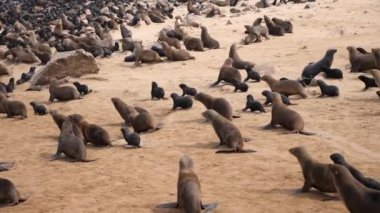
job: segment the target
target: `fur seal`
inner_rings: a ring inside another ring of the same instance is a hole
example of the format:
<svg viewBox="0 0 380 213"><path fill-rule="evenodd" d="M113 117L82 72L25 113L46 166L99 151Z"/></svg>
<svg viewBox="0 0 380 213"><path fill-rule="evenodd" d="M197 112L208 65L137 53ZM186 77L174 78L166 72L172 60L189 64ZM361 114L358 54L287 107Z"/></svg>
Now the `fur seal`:
<svg viewBox="0 0 380 213"><path fill-rule="evenodd" d="M293 33L293 26L291 22L290 21L286 21L278 18L272 18L273 23L283 28L285 33Z"/></svg>
<svg viewBox="0 0 380 213"><path fill-rule="evenodd" d="M353 177L349 170L343 166L334 164L330 164L329 167L330 171L332 174L334 185L348 210L353 213L359 213L363 212L370 213L376 213L380 211L380 191L368 188L363 185Z"/></svg>
<svg viewBox="0 0 380 213"><path fill-rule="evenodd" d="M374 80L378 87L380 87L380 71L378 70L374 70L374 69L370 71L370 74L373 76Z"/></svg>
<svg viewBox="0 0 380 213"><path fill-rule="evenodd" d="M225 145L232 149L230 150L220 150L215 153L241 153L256 152L253 150L247 150L243 149L244 143L244 139L239 129L229 120L224 117L214 110L212 109L208 109L208 110L202 113L203 117L210 121L211 122L215 132L217 135L220 141L220 145Z"/></svg>
<svg viewBox="0 0 380 213"><path fill-rule="evenodd" d="M132 106L126 105L126 107L125 109L128 116L128 119L131 123L134 130L137 134L141 134L139 133L144 132L151 130L156 131L160 129L161 128L157 127L155 120L152 115L148 112L144 112L140 113Z"/></svg>
<svg viewBox="0 0 380 213"><path fill-rule="evenodd" d="M299 95L303 98L307 98L306 92L304 87L297 81L293 80L277 80L272 77L273 76L267 75L265 75L260 79L266 82L272 91L273 92L277 92L283 94L287 96L294 95Z"/></svg>
<svg viewBox="0 0 380 213"><path fill-rule="evenodd" d="M285 32L283 28L282 27L275 24L268 16L264 15L264 20L268 29L270 35L279 36L283 36Z"/></svg>
<svg viewBox="0 0 380 213"><path fill-rule="evenodd" d="M125 123L127 126L131 125L131 121L129 117L129 113L127 109L127 107L128 105L119 98L115 97L114 96L111 100L115 108L118 112L121 117L122 117L125 122ZM137 112L140 113L148 113L146 110L140 107L134 107Z"/></svg>
<svg viewBox="0 0 380 213"><path fill-rule="evenodd" d="M330 68L333 62L334 56L334 54L338 51L335 49L329 49L328 51L327 49L325 56L320 60L314 63L309 63L304 69L301 76L307 85L309 85L312 79L322 71L322 67L325 67Z"/></svg>
<svg viewBox="0 0 380 213"><path fill-rule="evenodd" d="M249 88L249 87L246 83L238 82L234 82L233 85L235 88L234 92L240 91L243 92L247 92Z"/></svg>
<svg viewBox="0 0 380 213"><path fill-rule="evenodd" d="M5 204L14 206L18 204L27 200L26 198L21 198L19 192L14 184L14 183L9 180L4 178L0 178L0 198L1 204Z"/></svg>
<svg viewBox="0 0 380 213"><path fill-rule="evenodd" d="M132 134L130 131L128 128L129 127L125 127L121 128L121 130L122 133L124 138L128 145L138 148L141 148L140 144L141 138L140 140L140 135L134 132Z"/></svg>
<svg viewBox="0 0 380 213"><path fill-rule="evenodd" d="M246 82L250 79L256 81L256 82L260 82L261 77L260 74L251 68L247 68L246 70L247 74L247 76L245 80L243 81Z"/></svg>
<svg viewBox="0 0 380 213"><path fill-rule="evenodd" d="M61 128L61 132L58 141L58 146L56 154L53 156L52 160L58 160L63 152L66 156L79 162L90 162L95 160L87 160L86 158L86 154L87 154L85 145L83 141L78 137L74 135L73 128L73 124L71 120L70 119L66 119L63 123Z"/></svg>
<svg viewBox="0 0 380 213"><path fill-rule="evenodd" d="M183 40L183 42L187 50L192 51L204 51L204 47L203 43L201 39L189 36L186 32L182 32Z"/></svg>
<svg viewBox="0 0 380 213"><path fill-rule="evenodd" d="M262 90L262 95L266 97L266 101L265 101L264 105L267 105L272 104L273 96L272 92L268 90L264 90L263 92ZM287 105L293 105L290 102L289 98L286 96L282 94L280 94L281 96L282 102Z"/></svg>
<svg viewBox="0 0 380 213"><path fill-rule="evenodd" d="M30 104L33 108L34 112L34 114L41 115L46 115L48 113L46 107L44 105L40 105L35 102L30 102Z"/></svg>
<svg viewBox="0 0 380 213"><path fill-rule="evenodd" d="M0 107L3 111L3 113L6 113L8 118L14 117L17 116L21 116L22 120L23 119L27 118L27 110L25 104L20 101L14 100L12 101L7 99L7 97L2 93L0 93Z"/></svg>
<svg viewBox="0 0 380 213"><path fill-rule="evenodd" d="M168 60L173 61L182 61L191 60L195 59L195 57L190 55L190 53L185 50L181 49L175 49L169 46L165 41L161 41L160 44L162 45L163 51L166 56Z"/></svg>
<svg viewBox="0 0 380 213"><path fill-rule="evenodd" d="M315 188L322 192L333 193L337 192L333 181L333 177L329 169L329 164L324 164L320 163L311 157L310 155L304 147L295 147L288 150L290 154L296 157L301 167L302 172L304 179L304 184L302 188L301 187L301 192L309 192L310 188L314 187Z"/></svg>
<svg viewBox="0 0 380 213"><path fill-rule="evenodd" d="M288 108L282 101L280 94L276 92L273 92L272 95L273 95L272 108L272 117L270 122L266 127L265 125L265 129L269 129L273 128L277 125L281 125L284 128L289 130L293 133L298 133L306 135L312 135L315 133L310 133L303 130L304 128L304 123L303 119L301 115L295 111Z"/></svg>
<svg viewBox="0 0 380 213"><path fill-rule="evenodd" d="M242 77L239 71L239 70L232 66L233 60L232 58L227 58L224 62L224 63L220 69L220 70L217 81L212 84L211 87L214 87L218 85L221 81L225 81L226 82L234 85L236 82L240 82L242 81Z"/></svg>
<svg viewBox="0 0 380 213"><path fill-rule="evenodd" d="M173 105L172 110L174 110L179 107L180 108L184 109L188 109L192 107L193 103L192 99L188 96L180 96L177 94L172 92L171 97L173 101Z"/></svg>
<svg viewBox="0 0 380 213"><path fill-rule="evenodd" d="M151 99L165 99L164 97L165 93L164 89L161 87L159 87L157 83L153 81L152 84L151 95Z"/></svg>
<svg viewBox="0 0 380 213"><path fill-rule="evenodd" d="M73 82L73 85L77 88L77 92L78 91L80 95L86 95L91 92L93 91L89 89L87 85L83 84L80 83L76 81L77 82Z"/></svg>
<svg viewBox="0 0 380 213"><path fill-rule="evenodd" d="M327 67L323 67L322 66L321 71L325 73L327 79L343 79L343 74L342 70L338 69L332 69Z"/></svg>
<svg viewBox="0 0 380 213"><path fill-rule="evenodd" d="M142 49L142 48L139 44L135 43L135 65L137 66L141 64L142 63L158 63L163 61L157 52L150 49L144 50L146 49Z"/></svg>
<svg viewBox="0 0 380 213"><path fill-rule="evenodd" d="M380 99L380 91L377 91L376 93L379 97Z"/></svg>
<svg viewBox="0 0 380 213"><path fill-rule="evenodd" d="M176 48L177 49L181 49L180 40L176 38L168 37L166 32L163 30L161 30L159 35L159 39L157 40L162 41L163 41L167 43L168 45Z"/></svg>
<svg viewBox="0 0 380 213"><path fill-rule="evenodd" d="M60 101L67 101L76 99L80 99L80 96L77 90L74 88L70 86L59 86L58 80L54 78L53 77L50 81L49 92L50 92L50 96L49 101L52 102L56 99Z"/></svg>
<svg viewBox="0 0 380 213"><path fill-rule="evenodd" d="M345 167L349 170L353 177L365 186L376 190L380 190L380 183L375 180L371 178L366 177L358 170L354 167L348 163L342 155L338 153L332 153L334 154L330 155L330 159L336 164L337 164L341 165Z"/></svg>
<svg viewBox="0 0 380 213"><path fill-rule="evenodd" d="M107 131L103 128L96 124L91 124L86 121L82 118L83 119L79 120L79 125L83 133L84 139L84 143L86 146L88 142L92 143L95 146L107 146L112 147L110 137Z"/></svg>
<svg viewBox="0 0 380 213"><path fill-rule="evenodd" d="M363 75L359 75L361 76L358 76L358 80L359 78L365 85L364 91L365 90L366 90L371 87L377 87L377 85L374 79Z"/></svg>
<svg viewBox="0 0 380 213"><path fill-rule="evenodd" d="M10 75L10 71L8 67L2 63L0 63L0 76L3 75Z"/></svg>
<svg viewBox="0 0 380 213"><path fill-rule="evenodd" d="M252 95L247 95L246 100L246 105L244 109L242 110L244 111L248 110L249 108L251 112L259 111L260 112L264 112L265 114L265 110L263 106L260 102L254 100L254 99Z"/></svg>
<svg viewBox="0 0 380 213"><path fill-rule="evenodd" d="M349 53L349 59L351 66L351 72L358 72L365 71L371 69L376 69L377 67L376 59L374 54L372 53L366 53L364 54L358 51L355 47L351 46L350 45L347 49Z"/></svg>
<svg viewBox="0 0 380 213"><path fill-rule="evenodd" d="M229 58L231 58L233 60L232 65L234 68L239 69L246 69L253 68L255 64L251 62L242 60L239 56L236 49L236 44L232 44L234 45L231 45L229 53Z"/></svg>
<svg viewBox="0 0 380 213"><path fill-rule="evenodd" d="M226 99L222 98L215 98L205 93L201 93L203 92L199 93L195 96L195 99L199 101L208 109L212 109L214 110L224 117L229 120L232 120L233 117L232 112L232 108L230 104Z"/></svg>
<svg viewBox="0 0 380 213"><path fill-rule="evenodd" d="M201 39L203 43L204 47L211 49L219 49L220 47L219 42L210 36L206 27L202 26L201 27Z"/></svg>
<svg viewBox="0 0 380 213"><path fill-rule="evenodd" d="M326 95L327 96L339 96L339 88L336 86L332 85L328 85L322 80L317 80L317 84L319 85L321 92L320 98L321 97L322 97Z"/></svg>
<svg viewBox="0 0 380 213"><path fill-rule="evenodd" d="M193 4L192 0L189 0L187 4L188 15L189 14L191 14L192 13L196 15L200 15L200 11L196 8L193 6Z"/></svg>
<svg viewBox="0 0 380 213"><path fill-rule="evenodd" d="M16 162L0 162L0 172L7 171L12 168L15 163Z"/></svg>
<svg viewBox="0 0 380 213"><path fill-rule="evenodd" d="M194 88L190 87L185 84L179 84L179 86L182 90L183 92L182 96L188 95L193 96L195 96L197 94L197 90Z"/></svg>

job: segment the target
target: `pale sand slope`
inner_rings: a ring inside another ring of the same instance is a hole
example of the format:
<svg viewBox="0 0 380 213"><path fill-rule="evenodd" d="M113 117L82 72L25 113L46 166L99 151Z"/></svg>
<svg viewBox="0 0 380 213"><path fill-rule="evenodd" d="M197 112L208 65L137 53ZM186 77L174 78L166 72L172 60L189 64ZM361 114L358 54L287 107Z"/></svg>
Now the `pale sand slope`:
<svg viewBox="0 0 380 213"><path fill-rule="evenodd" d="M109 131L113 140L117 140L115 147L107 149L88 147L88 159L101 158L97 161L89 163L71 163L64 161L49 162L57 147L58 129L50 116L38 117L33 115L32 110L28 105L29 119L23 120L0 118L1 132L1 160L13 160L17 163L11 171L1 173L1 177L11 179L23 194L30 194L28 202L14 207L1 209L1 212L152 212L157 204L176 200L176 186L179 158L185 153L193 158L196 171L201 181L204 202L220 202L217 212L347 212L342 201L321 202L326 197L317 193L293 194L304 182L297 160L288 153L288 149L297 146L305 146L317 160L328 163L330 153L340 152L354 165L367 175L379 179L380 144L379 101L374 88L362 93L363 84L357 78L358 74L349 74L346 67L349 62L346 47L350 45L361 46L365 48L380 47L379 34L380 2L376 0L355 1L357 0L338 1L326 0L313 9L305 10L303 4L269 8L257 13L249 13L236 18L202 19L210 34L221 42L222 49L190 54L197 56L195 61L146 65L137 68L122 62L125 54L117 53L110 59L99 59L101 70L100 75L84 76L81 80L96 91L83 100L47 105L51 109L57 109L64 114L75 113L83 114L89 122L96 122ZM291 99L296 105L290 107L303 115L307 130L318 134L316 136L290 135L279 135L284 130L264 131L260 129L270 121L271 114L240 113L242 117L233 121L245 136L254 139L245 146L259 152L252 154L216 155L214 147L218 140L210 124L205 122L201 115L205 108L197 101L191 110L168 113L172 105L172 100L150 101L150 85L153 80L166 89L168 98L171 92L181 92L178 83L185 83L207 93L228 99L236 111L244 107L246 94L252 94L260 101L264 101L261 91L268 88L264 82L250 84L249 93L233 93L232 87L227 86L210 89L209 85L216 80L219 69L228 54L229 45L243 38L244 25L265 14L293 20L295 32L282 37L272 38L268 41L239 48L239 53L243 59L251 60L259 64L272 64L276 70L275 77L297 78L306 64L320 59L328 48L338 48L333 66L344 70L344 80L327 80L327 83L339 86L341 97L318 99L319 87L308 88L309 99L303 100ZM136 150L124 150L121 132L122 121L109 99L114 96L120 97L128 103L144 107L154 114L165 125L159 132L142 135L144 148ZM172 19L165 24L154 24L133 29L134 38L139 38L146 42L154 41L158 32L162 27L174 24ZM27 102L48 100L48 91L36 92L23 92L27 85L18 88L12 98ZM15 77L19 77L22 71L27 71L28 65L11 65ZM99 77L107 80L101 81L87 78ZM200 34L198 29L191 29L192 34ZM181 7L178 13L184 14L185 7ZM232 21L233 25L225 25L228 19Z"/></svg>

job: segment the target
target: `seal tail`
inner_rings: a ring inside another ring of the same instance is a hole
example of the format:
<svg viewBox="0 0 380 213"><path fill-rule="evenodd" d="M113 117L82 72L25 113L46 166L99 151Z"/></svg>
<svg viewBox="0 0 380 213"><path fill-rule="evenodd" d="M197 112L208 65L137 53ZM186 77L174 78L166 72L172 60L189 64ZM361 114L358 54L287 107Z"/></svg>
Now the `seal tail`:
<svg viewBox="0 0 380 213"><path fill-rule="evenodd" d="M302 130L297 132L300 134L307 135L307 136L316 135L316 133L307 132Z"/></svg>

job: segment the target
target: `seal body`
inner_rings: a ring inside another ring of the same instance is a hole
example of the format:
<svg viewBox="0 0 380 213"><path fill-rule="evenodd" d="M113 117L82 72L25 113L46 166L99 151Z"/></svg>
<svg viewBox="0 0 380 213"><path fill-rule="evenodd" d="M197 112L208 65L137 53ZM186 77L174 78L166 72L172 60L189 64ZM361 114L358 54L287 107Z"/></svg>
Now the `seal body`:
<svg viewBox="0 0 380 213"><path fill-rule="evenodd" d="M257 81L255 82L260 82L261 77L260 74L251 68L247 68L246 70L247 74L247 76L245 80L243 81L245 82L251 79L252 80Z"/></svg>
<svg viewBox="0 0 380 213"><path fill-rule="evenodd" d="M272 18L273 23L281 27L282 28L283 28L285 33L292 33L293 31L293 26L291 22L290 21L286 21L278 18Z"/></svg>
<svg viewBox="0 0 380 213"><path fill-rule="evenodd" d="M84 139L84 143L85 145L89 142L96 146L112 146L109 134L108 133L105 129L96 124L91 124L86 121L83 119L79 121L79 125L81 128L83 133Z"/></svg>
<svg viewBox="0 0 380 213"><path fill-rule="evenodd" d="M272 104L273 98L272 92L268 90L264 90L263 92L262 90L262 94L265 98L266 96L266 101L265 101L264 105L267 105ZM289 98L282 94L279 95L281 95L281 99L283 103L287 105L291 105L290 100L289 102Z"/></svg>
<svg viewBox="0 0 380 213"><path fill-rule="evenodd" d="M336 86L332 85L328 85L322 80L317 80L317 84L319 85L321 92L321 97L326 95L327 96L339 96L339 88Z"/></svg>
<svg viewBox="0 0 380 213"><path fill-rule="evenodd" d="M375 79L362 75L358 76L358 79L362 81L365 85L364 91L365 90L366 90L371 87L377 87L377 85L375 81Z"/></svg>
<svg viewBox="0 0 380 213"><path fill-rule="evenodd" d="M188 96L180 96L177 94L172 92L171 97L173 101L173 105L172 109L175 110L177 108L188 109L192 107L193 103L192 99Z"/></svg>
<svg viewBox="0 0 380 213"><path fill-rule="evenodd" d="M12 182L9 180L4 178L0 178L0 203L3 204L16 205L22 202L26 201L26 199L20 197L20 194L13 182Z"/></svg>
<svg viewBox="0 0 380 213"><path fill-rule="evenodd" d="M249 86L245 83L240 82L236 82L233 84L235 88L234 92L240 91L243 92L247 92L249 88Z"/></svg>
<svg viewBox="0 0 380 213"><path fill-rule="evenodd" d="M78 92L82 95L86 95L92 91L93 90L89 90L88 86L84 84L82 84L78 82L74 82L73 84L77 89Z"/></svg>
<svg viewBox="0 0 380 213"><path fill-rule="evenodd" d="M45 115L47 114L47 110L45 106L43 105L38 104L35 102L30 102L30 104L33 108L35 114L40 115Z"/></svg>
<svg viewBox="0 0 380 213"><path fill-rule="evenodd" d="M151 97L153 99L164 99L165 92L163 88L158 86L159 85L155 82L152 82Z"/></svg>
<svg viewBox="0 0 380 213"><path fill-rule="evenodd" d="M195 96L197 94L197 90L195 88L187 86L186 84L181 84L178 86L182 89L183 93L182 96L188 95L193 96Z"/></svg>
<svg viewBox="0 0 380 213"><path fill-rule="evenodd" d="M279 36L283 36L285 33L284 29L280 26L275 24L268 16L264 15L264 20L268 29L270 35Z"/></svg>
<svg viewBox="0 0 380 213"><path fill-rule="evenodd" d="M192 56L191 57L190 53L185 50L181 49L175 49L169 46L165 41L162 41L160 42L163 48L163 51L166 56L168 60L173 61L184 61L194 59L196 58Z"/></svg>
<svg viewBox="0 0 380 213"><path fill-rule="evenodd" d="M229 120L232 120L232 108L230 104L226 99L222 98L215 98L205 93L201 93L203 92L199 93L195 96L195 99L199 101L208 109L212 109L214 110L224 117Z"/></svg>
<svg viewBox="0 0 380 213"><path fill-rule="evenodd" d="M343 74L342 70L338 69L333 69L326 67L322 67L321 69L325 74L327 79L343 79Z"/></svg>
<svg viewBox="0 0 380 213"><path fill-rule="evenodd" d="M27 110L25 104L20 101L14 100L12 101L7 99L7 97L2 93L0 93L0 107L2 112L3 110L3 113L6 113L8 118L12 117L19 116L24 119L27 118Z"/></svg>
<svg viewBox="0 0 380 213"><path fill-rule="evenodd" d="M306 92L303 86L298 81L292 80L277 80L272 77L269 75L265 75L260 79L266 82L272 91L273 92L277 92L283 94L287 96L294 95L299 95L303 98L307 98Z"/></svg>
<svg viewBox="0 0 380 213"><path fill-rule="evenodd" d="M80 99L78 91L74 88L69 86L58 86L58 80L54 78L52 79L51 79L49 88L50 96L49 101L52 102L56 99L60 101L67 101L76 99Z"/></svg>
<svg viewBox="0 0 380 213"><path fill-rule="evenodd" d="M375 56L373 53L362 53L358 51L355 47L351 46L350 45L347 49L349 53L349 59L351 66L351 72L359 72L377 68L377 64Z"/></svg>
<svg viewBox="0 0 380 213"><path fill-rule="evenodd" d="M309 85L312 79L322 71L322 67L325 67L330 68L333 62L334 56L334 54L338 51L335 49L330 49L328 50L327 50L325 55L322 59L318 61L313 63L309 63L304 69L301 76L307 85Z"/></svg>
<svg viewBox="0 0 380 213"><path fill-rule="evenodd" d="M245 61L241 59L237 52L236 45L237 44L232 44L234 45L231 45L229 53L229 59L230 57L233 61L232 62L232 66L237 69L251 69L256 65L253 62Z"/></svg>

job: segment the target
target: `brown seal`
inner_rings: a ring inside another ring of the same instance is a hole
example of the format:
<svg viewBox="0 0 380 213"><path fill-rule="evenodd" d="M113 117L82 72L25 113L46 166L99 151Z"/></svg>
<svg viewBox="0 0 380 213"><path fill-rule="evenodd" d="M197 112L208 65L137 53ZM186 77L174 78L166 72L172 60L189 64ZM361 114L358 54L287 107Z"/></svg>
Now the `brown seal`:
<svg viewBox="0 0 380 213"><path fill-rule="evenodd" d="M294 80L277 80L272 77L273 76L267 75L265 75L260 79L266 82L272 91L273 92L277 92L283 94L287 96L294 95L299 95L303 98L307 98L306 92L304 87L298 81Z"/></svg>
<svg viewBox="0 0 380 213"><path fill-rule="evenodd" d="M180 28L182 32L183 40L185 46L187 50L194 51L204 51L204 47L203 43L201 39L189 36L184 30Z"/></svg>
<svg viewBox="0 0 380 213"><path fill-rule="evenodd" d="M192 13L196 15L200 15L200 11L196 8L193 6L192 0L189 0L187 6L188 13L190 14Z"/></svg>
<svg viewBox="0 0 380 213"><path fill-rule="evenodd" d="M180 40L176 38L172 38L167 36L167 33L163 30L161 30L159 35L159 39L157 40L161 41L165 41L168 45L176 48L177 49L181 49L181 47Z"/></svg>
<svg viewBox="0 0 380 213"><path fill-rule="evenodd" d="M304 184L302 188L301 187L301 192L309 192L310 188L314 187L322 192L331 193L337 192L336 188L335 188L332 175L329 169L329 165L320 163L311 157L307 151L304 147L293 147L295 148L289 149L289 153L296 157L301 167L304 179Z"/></svg>
<svg viewBox="0 0 380 213"><path fill-rule="evenodd" d="M68 157L75 160L76 161L82 162L86 162L95 161L93 160L87 160L86 157L86 148L84 142L78 137L74 135L73 128L73 124L71 120L67 119L63 122L60 135L58 141L58 146L56 154L54 155L52 160L56 160L60 158L61 154L63 153Z"/></svg>
<svg viewBox="0 0 380 213"><path fill-rule="evenodd" d="M188 60L195 59L195 57L190 55L190 53L185 50L181 49L175 49L169 46L165 41L161 41L160 44L161 44L165 55L167 56L168 60L173 61L184 61Z"/></svg>
<svg viewBox="0 0 380 213"><path fill-rule="evenodd" d="M222 81L224 81L233 85L237 83L238 82L242 82L242 77L239 71L239 70L232 66L233 59L231 58L227 58L224 63L220 69L220 70L217 81L212 84L211 87L215 87L216 86Z"/></svg>
<svg viewBox="0 0 380 213"><path fill-rule="evenodd" d="M125 109L128 116L128 120L130 120L135 133L147 132L145 131L151 130L155 131L159 130L159 129L156 124L156 122L152 115L148 112L144 112L140 113L132 106L126 104L126 108Z"/></svg>
<svg viewBox="0 0 380 213"><path fill-rule="evenodd" d="M225 6L230 6L230 0L223 0L225 1L221 0L211 0L210 2L218 6L224 7Z"/></svg>
<svg viewBox="0 0 380 213"><path fill-rule="evenodd" d="M349 170L343 166L334 164L330 164L329 167L335 187L336 188L346 207L350 212L355 213L359 213L363 212L370 213L376 213L380 211L380 191L368 188L363 185L353 177Z"/></svg>
<svg viewBox="0 0 380 213"><path fill-rule="evenodd" d="M199 101L208 109L212 109L214 110L224 117L229 120L232 120L233 117L231 104L225 99L223 98L215 98L205 93L204 93L201 92L196 95L195 94L195 99Z"/></svg>
<svg viewBox="0 0 380 213"><path fill-rule="evenodd" d="M125 123L127 126L131 125L131 121L129 118L129 113L127 109L127 104L119 98L115 97L114 96L111 100L115 108L118 112L125 122ZM148 113L146 110L140 107L134 107L137 112L140 113Z"/></svg>
<svg viewBox="0 0 380 213"><path fill-rule="evenodd" d="M251 62L242 60L239 56L236 49L236 45L234 44L230 46L229 57L233 59L233 61L232 66L236 68L237 69L249 69L253 68L255 64Z"/></svg>
<svg viewBox="0 0 380 213"><path fill-rule="evenodd" d="M79 121L79 125L81 128L83 133L84 139L84 143L86 146L88 142L92 143L95 146L107 146L112 147L110 137L107 131L103 128L96 124L91 124L86 121L83 119Z"/></svg>
<svg viewBox="0 0 380 213"><path fill-rule="evenodd" d="M77 99L81 99L79 94L77 90L73 87L69 86L59 86L59 83L57 79L53 78L50 80L49 93L50 91L50 96L49 101L52 102L56 99L60 101L67 101Z"/></svg>
<svg viewBox="0 0 380 213"><path fill-rule="evenodd" d="M2 93L0 93L0 111L3 111L3 113L6 113L8 118L17 116L21 116L22 120L23 119L27 118L27 110L25 104L20 101L13 100L13 101L7 99L7 97Z"/></svg>
<svg viewBox="0 0 380 213"><path fill-rule="evenodd" d="M237 153L235 152L241 153L256 152L253 150L247 150L243 149L244 143L244 139L239 129L229 120L224 117L214 110L210 109L202 113L203 117L204 117L211 122L215 132L220 140L220 146L225 145L232 149L230 150L220 150L215 153Z"/></svg>
<svg viewBox="0 0 380 213"><path fill-rule="evenodd" d="M380 71L378 70L376 70L372 69L371 71L370 69L370 74L373 76L374 80L378 87L380 87Z"/></svg>
<svg viewBox="0 0 380 213"><path fill-rule="evenodd" d="M304 131L304 122L302 117L300 114L293 110L289 109L287 105L282 102L282 99L280 94L276 92L273 92L272 95L273 95L272 108L272 117L270 122L266 127L265 125L265 129L269 129L273 128L277 125L281 125L284 128L289 130L293 133L298 133L306 135L312 135L315 133L311 133Z"/></svg>
<svg viewBox="0 0 380 213"><path fill-rule="evenodd" d="M286 21L278 18L272 18L272 21L277 25L283 28L286 33L292 33L293 31L293 26L291 22L290 21Z"/></svg>
<svg viewBox="0 0 380 213"><path fill-rule="evenodd" d="M10 71L8 67L2 63L0 63L0 76L3 75L10 75Z"/></svg>
<svg viewBox="0 0 380 213"><path fill-rule="evenodd" d="M14 184L14 183L9 180L4 178L0 178L0 198L1 204L13 205L14 206L18 204L27 200L26 198L21 198L19 192Z"/></svg>
<svg viewBox="0 0 380 213"><path fill-rule="evenodd" d="M201 39L204 46L205 47L211 49L216 49L220 48L219 42L210 36L206 27L202 26L201 27Z"/></svg>
<svg viewBox="0 0 380 213"><path fill-rule="evenodd" d="M351 46L350 45L347 49L349 53L349 59L351 66L351 72L359 72L377 68L377 65L375 55L372 53L366 53L364 54L358 51L355 47Z"/></svg>
<svg viewBox="0 0 380 213"><path fill-rule="evenodd" d="M276 25L268 16L264 15L264 19L269 31L269 34L272 35L279 36L283 36L285 32L284 33L284 29L280 26Z"/></svg>
<svg viewBox="0 0 380 213"><path fill-rule="evenodd" d="M84 140L84 137L81 129L78 124L79 120L83 119L83 117L81 115L77 114L72 114L68 116L61 114L56 110L50 110L50 113L54 121L60 130L62 129L62 126L63 122L69 118L70 118L73 123L73 129L74 135L80 138L80 139Z"/></svg>
<svg viewBox="0 0 380 213"><path fill-rule="evenodd" d="M150 49L142 49L142 48L139 43L134 43L135 45L135 57L136 55L135 61L135 65L139 65L142 63L156 63L164 61L162 60L157 52Z"/></svg>

